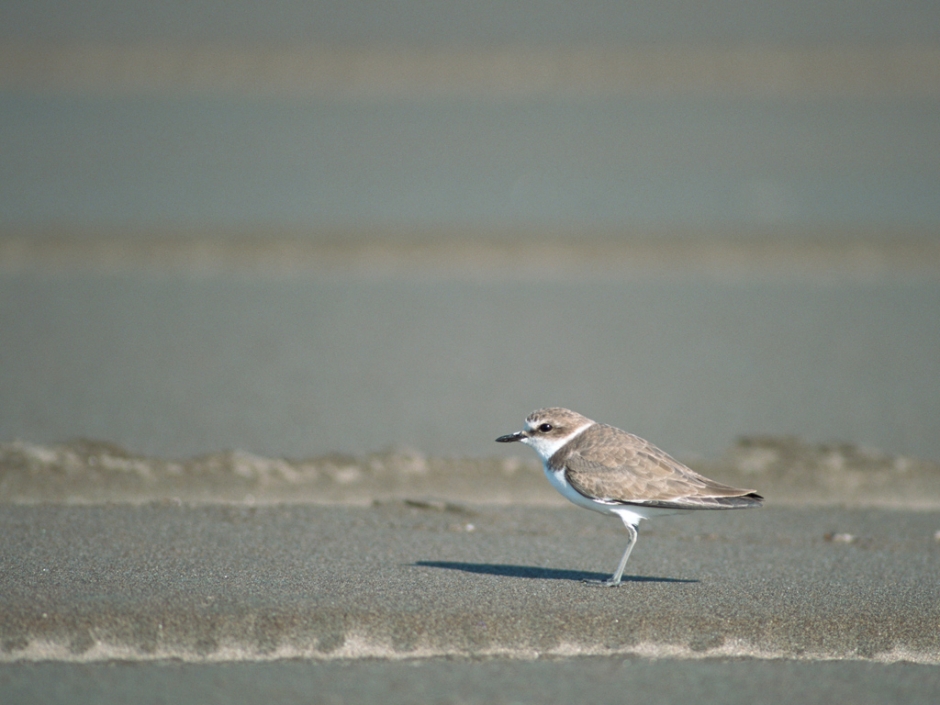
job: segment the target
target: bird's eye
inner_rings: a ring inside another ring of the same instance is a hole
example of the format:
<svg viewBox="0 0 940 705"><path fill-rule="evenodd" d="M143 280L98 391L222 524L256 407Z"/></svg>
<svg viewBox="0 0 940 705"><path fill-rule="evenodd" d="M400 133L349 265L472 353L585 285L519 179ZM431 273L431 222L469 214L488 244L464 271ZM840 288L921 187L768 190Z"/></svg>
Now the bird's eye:
<svg viewBox="0 0 940 705"><path fill-rule="evenodd" d="M542 423L538 428L538 430L544 433L551 431L553 428L552 424L546 423Z"/></svg>

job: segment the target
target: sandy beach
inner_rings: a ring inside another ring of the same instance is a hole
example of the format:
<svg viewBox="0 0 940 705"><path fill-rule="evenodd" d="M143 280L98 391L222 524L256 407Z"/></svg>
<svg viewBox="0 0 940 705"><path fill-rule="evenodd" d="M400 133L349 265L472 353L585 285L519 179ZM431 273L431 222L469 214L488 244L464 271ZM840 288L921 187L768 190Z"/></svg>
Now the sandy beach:
<svg viewBox="0 0 940 705"><path fill-rule="evenodd" d="M806 697L929 702L939 686L940 480L933 433L936 279L897 271L804 270L804 278L696 275L683 281L639 274L622 262L620 274L563 283L572 319L587 332L599 323L579 316L599 292L642 307L642 316L618 311L617 333L543 353L544 368L521 381L502 362L541 349L542 312L530 326L500 315L505 300L565 301L546 278L445 279L422 275L262 271L231 262L218 271L85 266L64 271L43 253L2 273L4 350L1 462L0 683L16 702L116 701L145 682L167 701L223 679L212 697L248 700L243 680L289 691L284 702L367 699L386 690L439 702L562 701L571 688L604 701L659 679L669 685L643 702L694 697L705 702L767 702L792 680L821 679ZM619 524L569 506L550 488L533 457L503 452L492 439L515 428L540 395L584 401L601 419L653 428L648 435L709 476L765 494L763 510L669 517L643 525L623 587L601 592L579 582L611 573L627 538ZM562 375L578 354L596 360L574 377ZM704 312L714 306L732 316L718 329ZM896 365L898 339L904 339L904 366ZM726 399L718 415L703 400ZM329 414L314 404L332 399Z"/></svg>
<svg viewBox="0 0 940 705"><path fill-rule="evenodd" d="M0 607L0 703L465 703L936 704L940 699L940 134L940 24L937 6L790 4L596 2L536 9L524 3L257 3L81 4L41 0L5 7L0 25ZM582 582L612 573L628 539L620 523L571 506L551 488L531 451L493 443L544 406L563 406L644 437L706 476L766 496L764 508L666 517L643 523L621 587L600 590Z"/></svg>
<svg viewBox="0 0 940 705"><path fill-rule="evenodd" d="M392 503L366 508L311 506L276 507L147 505L139 507L6 507L0 515L5 541L2 600L4 660L63 660L67 661L179 659L187 661L498 656L529 659L554 656L736 657L936 662L939 658L940 513L878 510L794 509L702 513L644 525L623 589L595 589L579 581L611 572L625 540L621 526L577 509L453 506L442 508Z"/></svg>

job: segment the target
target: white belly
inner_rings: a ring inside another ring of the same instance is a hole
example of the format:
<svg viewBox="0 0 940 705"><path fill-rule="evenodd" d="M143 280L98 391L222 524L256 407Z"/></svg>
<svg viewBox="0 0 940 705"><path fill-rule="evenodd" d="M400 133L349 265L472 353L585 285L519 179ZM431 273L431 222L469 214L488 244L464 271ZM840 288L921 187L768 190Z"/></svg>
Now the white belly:
<svg viewBox="0 0 940 705"><path fill-rule="evenodd" d="M577 492L566 480L563 470L556 472L552 471L546 463L542 467L547 478L552 485L560 494L573 503L582 507L605 514L616 514L616 509L618 505L614 505L600 502L591 499Z"/></svg>

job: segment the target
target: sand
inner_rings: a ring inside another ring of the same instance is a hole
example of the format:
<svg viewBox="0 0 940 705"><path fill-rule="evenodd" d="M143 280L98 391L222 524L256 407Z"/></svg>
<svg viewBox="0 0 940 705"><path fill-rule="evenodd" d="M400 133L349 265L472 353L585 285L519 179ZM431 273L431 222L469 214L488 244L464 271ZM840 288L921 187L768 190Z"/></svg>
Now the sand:
<svg viewBox="0 0 940 705"><path fill-rule="evenodd" d="M137 506L5 506L0 513L4 545L0 600L3 660L57 660L70 661L179 659L194 662L291 658L325 659L501 656L526 659L550 656L738 657L940 662L940 512L821 508L809 509L768 508L664 518L643 527L622 588L598 589L580 582L612 572L626 539L619 524L576 508L457 506L424 508L396 502L367 508L332 506L189 506L166 503Z"/></svg>

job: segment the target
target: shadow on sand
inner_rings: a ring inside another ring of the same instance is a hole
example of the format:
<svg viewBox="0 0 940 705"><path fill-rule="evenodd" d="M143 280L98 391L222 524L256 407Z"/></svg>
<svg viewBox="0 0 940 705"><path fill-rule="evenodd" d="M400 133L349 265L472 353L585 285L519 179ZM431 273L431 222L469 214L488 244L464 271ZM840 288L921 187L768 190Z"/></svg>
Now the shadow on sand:
<svg viewBox="0 0 940 705"><path fill-rule="evenodd" d="M580 581L587 580L603 580L610 577L610 573L601 573L573 570L563 570L521 565L455 562L445 561L418 561L412 565L418 566L456 570L472 573L521 578ZM623 575L623 582L697 583L697 580L691 580L657 577Z"/></svg>

